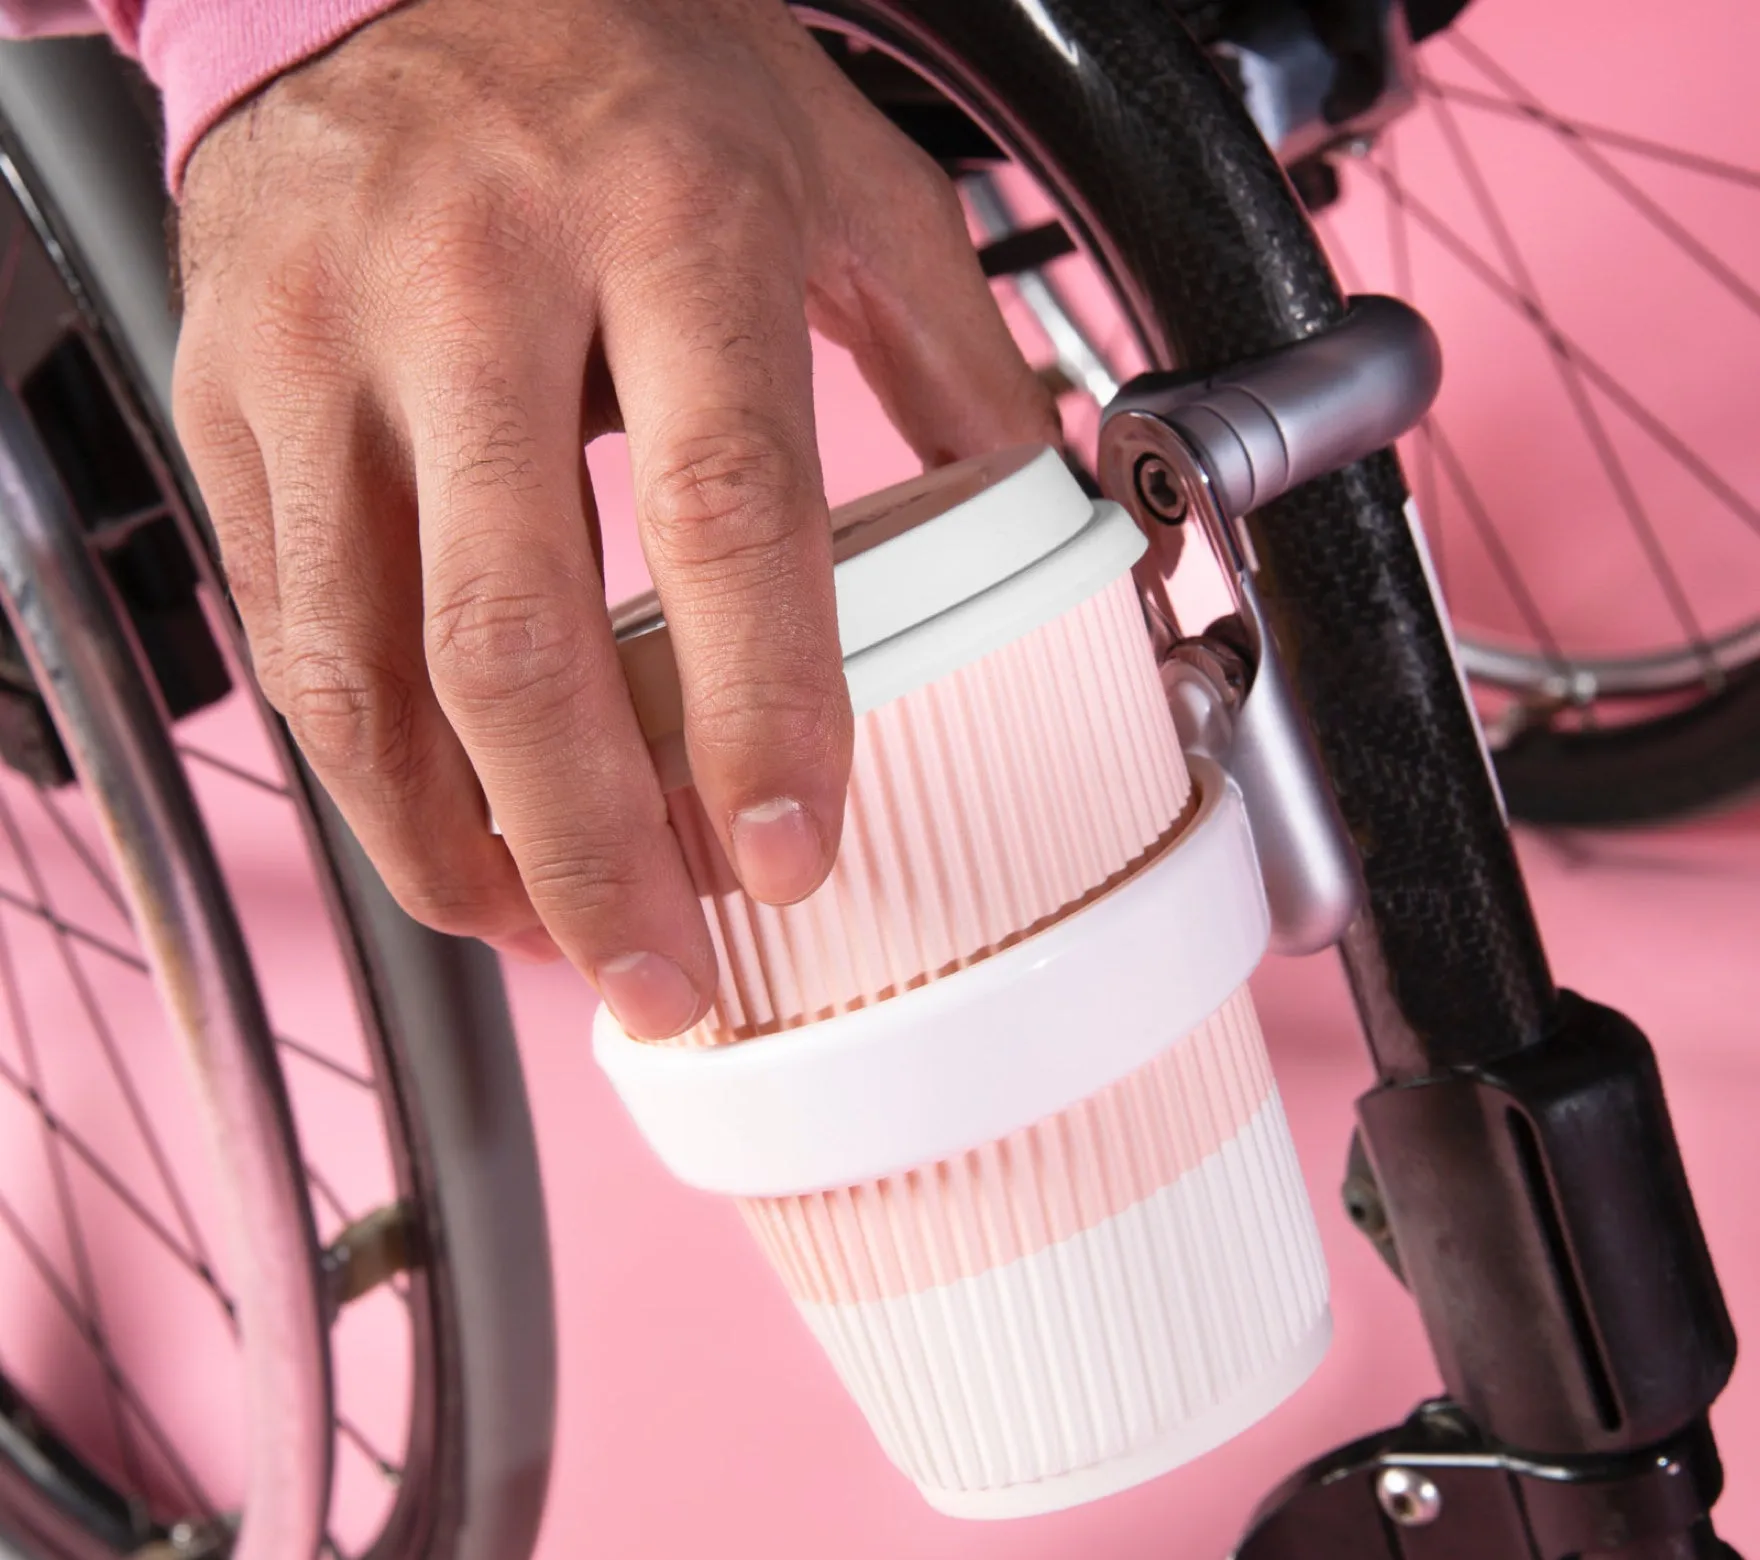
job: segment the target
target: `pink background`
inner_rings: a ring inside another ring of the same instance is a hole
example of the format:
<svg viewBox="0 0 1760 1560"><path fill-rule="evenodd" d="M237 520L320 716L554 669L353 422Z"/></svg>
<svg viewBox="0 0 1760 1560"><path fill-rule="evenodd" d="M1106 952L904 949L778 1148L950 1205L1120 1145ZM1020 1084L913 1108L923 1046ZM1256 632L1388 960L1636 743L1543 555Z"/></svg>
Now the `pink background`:
<svg viewBox="0 0 1760 1560"><path fill-rule="evenodd" d="M1305 1459L1397 1419L1437 1385L1412 1307L1335 1202L1355 1100L1371 1077L1335 960L1268 963L1254 989L1334 1274L1337 1341L1319 1376L1280 1412L1229 1447L1152 1485L1072 1513L989 1527L937 1518L885 1461L730 1207L672 1184L636 1137L588 1055L592 991L564 969L508 971L538 1130L555 1245L562 1376L557 1464L541 1560L670 1560L703 1553L724 1560L1069 1560L1221 1560L1259 1497ZM31 859L51 876L56 913L125 946L130 932L79 854L97 842L75 798L61 793L62 818L2 773L0 824L0 983L21 995L0 1024L0 1183L39 1245L0 1239L0 1364L100 1461L122 1460L91 1351L54 1292L77 1287L77 1261L61 1227L51 1149L25 1103L22 1013L42 1036L43 1092L170 1239L152 1236L86 1164L67 1167L86 1224L108 1339L167 1427L223 1493L237 1488L236 1359L217 1307L197 1302L173 1250L183 1229L69 976L83 969L125 1047L132 1080L204 1227L214 1223L199 1145L143 976L85 945L65 959L41 920ZM1674 829L1599 837L1524 834L1519 843L1560 981L1628 1011L1656 1041L1691 1175L1738 1326L1760 1323L1760 1266L1751 1201L1760 1059L1751 1034L1760 1004L1760 808L1751 803ZM1541 131L1457 110L1522 249L1533 287L1563 329L1698 445L1750 504L1760 495L1760 441L1751 436L1760 311L1738 296L1760 283L1760 178L1731 182L1608 152L1623 174L1736 268L1739 287L1715 283ZM1552 628L1570 648L1631 651L1681 636L1554 371L1523 322L1432 240L1412 244L1417 301L1441 326L1450 365L1443 403L1450 435ZM1556 109L1738 161L1760 146L1759 11L1749 0L1685 0L1672 7L1478 0L1467 32ZM287 1062L307 1153L327 1178L318 1213L325 1237L391 1193L369 1094L335 1070L362 1065L345 988L285 803L248 779L192 764L278 1029L328 1058ZM1731 626L1760 602L1760 532L1711 501L1631 418L1598 393L1594 401L1708 631ZM370 1530L386 1489L364 1447L395 1453L405 1416L407 1361L396 1298L384 1290L345 1312L337 1333L339 1403L350 1421L337 1471L345 1552ZM824 351L817 385L828 486L837 502L916 469L842 356ZM1458 491L1427 486L1417 451L1411 461L1456 616L1467 628L1517 636L1525 625ZM1501 271L1496 242L1433 116L1397 132L1398 174ZM1760 1551L1760 1369L1744 1363L1717 1414L1735 1485L1720 1509L1726 1536ZM1391 285L1388 212L1366 170L1347 166L1347 203L1326 220L1353 288ZM592 451L614 599L642 585L621 451L610 439ZM273 769L242 698L180 727L180 740L263 776ZM1445 42L1425 56L1437 78L1482 90L1485 80ZM176 1482L149 1451L148 1483Z"/></svg>

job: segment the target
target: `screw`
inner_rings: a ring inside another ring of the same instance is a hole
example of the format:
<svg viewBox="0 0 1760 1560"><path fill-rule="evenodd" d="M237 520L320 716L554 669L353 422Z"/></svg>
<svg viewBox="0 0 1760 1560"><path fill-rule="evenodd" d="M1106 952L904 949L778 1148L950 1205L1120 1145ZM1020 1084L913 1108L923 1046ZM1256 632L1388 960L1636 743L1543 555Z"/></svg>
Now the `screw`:
<svg viewBox="0 0 1760 1560"><path fill-rule="evenodd" d="M1420 1473L1400 1467L1389 1467L1380 1474L1376 1488L1378 1500L1385 1513L1397 1524L1403 1527L1423 1526L1435 1521L1441 1512L1442 1500L1440 1492L1432 1481Z"/></svg>
<svg viewBox="0 0 1760 1560"><path fill-rule="evenodd" d="M1135 467L1135 484L1138 497L1151 514L1164 523L1179 524L1186 519L1189 507L1184 491L1166 460L1159 456L1151 454L1142 457Z"/></svg>
<svg viewBox="0 0 1760 1560"><path fill-rule="evenodd" d="M1357 1228L1372 1238L1384 1233L1388 1227L1385 1209L1374 1186L1353 1176L1343 1187L1343 1202L1348 1216Z"/></svg>

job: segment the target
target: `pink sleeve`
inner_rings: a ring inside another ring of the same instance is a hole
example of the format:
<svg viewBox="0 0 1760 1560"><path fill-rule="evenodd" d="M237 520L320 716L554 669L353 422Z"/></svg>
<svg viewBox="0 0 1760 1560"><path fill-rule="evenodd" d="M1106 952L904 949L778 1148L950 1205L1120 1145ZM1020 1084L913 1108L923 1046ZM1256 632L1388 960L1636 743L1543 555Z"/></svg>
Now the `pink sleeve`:
<svg viewBox="0 0 1760 1560"><path fill-rule="evenodd" d="M0 0L0 38L107 31L121 51L139 59L163 93L166 118L166 177L173 194L179 194L185 164L197 141L230 107L270 79L333 44L369 20L393 8L401 0Z"/></svg>
<svg viewBox="0 0 1760 1560"><path fill-rule="evenodd" d="M136 9L140 16L131 36L111 27L119 43L137 55L164 96L166 119L166 176L173 194L180 194L184 165L198 140L231 106L277 75L342 39L367 21L393 8L400 0L144 0L94 0L99 6Z"/></svg>

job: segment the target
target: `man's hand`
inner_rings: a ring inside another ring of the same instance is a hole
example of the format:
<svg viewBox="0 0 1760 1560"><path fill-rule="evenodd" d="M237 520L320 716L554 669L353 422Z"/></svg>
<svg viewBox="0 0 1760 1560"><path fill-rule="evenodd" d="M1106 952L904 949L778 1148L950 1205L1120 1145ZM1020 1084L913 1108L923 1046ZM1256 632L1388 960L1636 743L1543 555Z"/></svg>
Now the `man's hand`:
<svg viewBox="0 0 1760 1560"><path fill-rule="evenodd" d="M693 775L746 890L773 904L803 898L827 873L839 840L852 728L837 639L827 523L813 428L808 321L850 349L900 429L930 463L1057 432L1053 409L1014 348L973 261L958 203L943 176L850 88L777 0L415 0L268 88L207 135L190 163L182 225L186 314L176 376L177 422L218 533L261 683L407 911L430 925L539 957L566 952L634 1033L658 1038L698 1019L714 990L714 956L619 669L604 600L582 441L615 426L628 431L642 543L678 649ZM506 839L488 831L485 797Z"/></svg>

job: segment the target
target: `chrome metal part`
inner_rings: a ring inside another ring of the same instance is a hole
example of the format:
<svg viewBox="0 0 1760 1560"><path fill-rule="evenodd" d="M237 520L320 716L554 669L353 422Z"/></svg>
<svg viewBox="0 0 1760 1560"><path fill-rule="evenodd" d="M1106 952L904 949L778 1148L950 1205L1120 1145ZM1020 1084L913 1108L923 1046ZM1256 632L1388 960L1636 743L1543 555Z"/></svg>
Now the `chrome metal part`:
<svg viewBox="0 0 1760 1560"><path fill-rule="evenodd" d="M1183 490L1165 461L1159 456L1149 455L1139 461L1134 474L1136 492L1140 501L1163 524L1181 524L1189 513L1189 505Z"/></svg>
<svg viewBox="0 0 1760 1560"><path fill-rule="evenodd" d="M1474 681L1563 705L1587 706L1599 699L1659 695L1706 684L1713 675L1720 677L1760 658L1760 618L1753 619L1707 641L1705 645L1617 657L1586 657L1562 663L1544 654L1482 640L1460 642L1461 660Z"/></svg>
<svg viewBox="0 0 1760 1560"><path fill-rule="evenodd" d="M299 1155L274 1046L243 940L195 805L125 627L93 564L56 473L13 391L0 388L0 593L88 802L107 836L141 943L203 1109L234 1260L229 1278L238 1303L249 1407L244 1519L231 1553L235 1560L308 1560L318 1550L328 1506L333 1437L327 1328L318 1287L315 1243Z"/></svg>
<svg viewBox="0 0 1760 1560"><path fill-rule="evenodd" d="M1362 890L1357 860L1279 656L1267 645L1261 652L1252 687L1236 721L1234 739L1225 764L1245 797L1271 914L1273 951L1290 955L1313 953L1336 943L1361 907ZM1256 612L1256 595L1249 590L1246 606Z"/></svg>
<svg viewBox="0 0 1760 1560"><path fill-rule="evenodd" d="M1435 1521L1442 1513L1442 1497L1435 1483L1422 1473L1411 1469L1396 1466L1383 1469L1376 1482L1377 1499L1383 1511L1397 1524L1403 1527L1425 1526Z"/></svg>
<svg viewBox="0 0 1760 1560"><path fill-rule="evenodd" d="M1101 348L1077 319L1058 286L1039 269L1031 269L1014 274L1009 281L1047 338L1062 377L1103 406L1118 392L1119 383ZM993 175L979 171L960 180L974 224L983 238L1003 238L1018 230L1016 216Z"/></svg>
<svg viewBox="0 0 1760 1560"><path fill-rule="evenodd" d="M1171 645L1161 660L1161 680L1183 749L1222 763L1234 743L1236 719L1251 680L1251 669L1243 655L1211 634L1197 638L1180 640Z"/></svg>
<svg viewBox="0 0 1760 1560"><path fill-rule="evenodd" d="M332 1315L414 1266L416 1229L408 1208L400 1202L376 1209L351 1223L326 1248L321 1259L329 1310Z"/></svg>
<svg viewBox="0 0 1760 1560"><path fill-rule="evenodd" d="M164 1539L133 1552L129 1560L234 1560L235 1524L219 1520L209 1523L179 1522L171 1528Z"/></svg>
<svg viewBox="0 0 1760 1560"><path fill-rule="evenodd" d="M1283 954L1311 953L1338 941L1360 907L1361 887L1356 859L1275 646L1268 641L1254 576L1258 566L1245 516L1299 483L1347 464L1393 442L1424 415L1440 383L1440 352L1423 318L1393 299L1356 299L1344 323L1330 332L1208 378L1148 375L1131 382L1105 412L1100 435L1099 478L1102 489L1152 530L1169 514L1194 517L1205 532L1229 582L1252 663L1250 685L1237 711L1229 708L1226 689L1197 686L1212 673L1189 655L1163 675L1183 735L1224 764L1241 788L1253 829L1272 919L1272 948Z"/></svg>
<svg viewBox="0 0 1760 1560"><path fill-rule="evenodd" d="M1452 1402L1440 1399L1421 1405L1404 1424L1337 1449L1296 1474L1261 1505L1236 1553L1236 1560L1417 1560L1421 1557L1471 1557L1476 1560L1584 1560L1617 1555L1635 1560L1708 1560L1713 1554L1734 1560L1734 1552L1716 1543L1706 1519L1723 1485L1722 1469L1709 1433L1701 1423L1660 1444L1623 1456L1581 1459L1535 1458L1497 1447Z"/></svg>
<svg viewBox="0 0 1760 1560"><path fill-rule="evenodd" d="M1106 409L1101 436L1101 478L1110 496L1122 497L1126 484L1107 468L1125 446L1131 449L1130 473L1142 456L1158 453L1153 443L1142 449L1127 435L1127 422L1148 418L1171 427L1191 450L1222 516L1234 521L1303 482L1341 468L1395 442L1424 416L1440 387L1441 353L1437 338L1423 317L1401 302L1385 297L1358 297L1339 326L1271 354L1207 377L1149 374L1133 380Z"/></svg>

